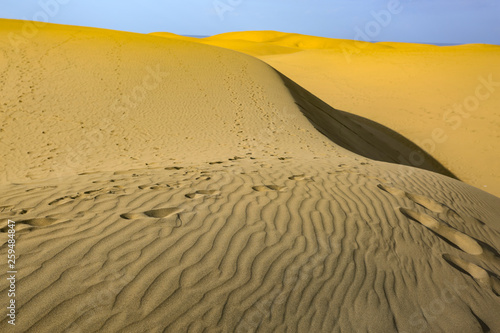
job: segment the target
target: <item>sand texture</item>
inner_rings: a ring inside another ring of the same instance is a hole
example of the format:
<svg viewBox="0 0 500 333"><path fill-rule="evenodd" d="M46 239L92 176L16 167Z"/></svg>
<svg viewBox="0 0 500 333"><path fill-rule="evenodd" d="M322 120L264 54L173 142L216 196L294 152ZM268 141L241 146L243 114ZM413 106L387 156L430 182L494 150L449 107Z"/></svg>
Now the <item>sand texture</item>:
<svg viewBox="0 0 500 333"><path fill-rule="evenodd" d="M146 35L79 27L48 25L13 48L8 36L13 33L22 36L23 21L0 20L0 77L2 84L0 107L0 156L2 160L0 178L0 258L7 257L7 219L16 221L17 316L15 328L1 320L0 332L475 332L500 332L500 198L460 181L460 170L430 151L420 169L409 166L412 152L421 152L408 134L403 137L398 129L368 116L341 111L352 111L315 97L287 72L280 73L254 56L165 34ZM7 275L2 267L0 274L0 316L7 314Z"/></svg>

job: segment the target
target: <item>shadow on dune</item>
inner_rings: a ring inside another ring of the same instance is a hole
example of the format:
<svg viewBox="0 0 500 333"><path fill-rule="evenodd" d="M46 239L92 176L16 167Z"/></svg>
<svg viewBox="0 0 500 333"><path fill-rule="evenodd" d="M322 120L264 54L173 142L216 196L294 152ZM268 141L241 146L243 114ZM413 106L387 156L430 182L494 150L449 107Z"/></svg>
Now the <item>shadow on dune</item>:
<svg viewBox="0 0 500 333"><path fill-rule="evenodd" d="M346 112L335 109L278 71L278 73L290 91L296 103L304 114L317 129L331 140L342 147L355 153L374 160L405 165L424 169L457 179L455 175L434 158L408 139L394 131L382 125L368 119Z"/></svg>

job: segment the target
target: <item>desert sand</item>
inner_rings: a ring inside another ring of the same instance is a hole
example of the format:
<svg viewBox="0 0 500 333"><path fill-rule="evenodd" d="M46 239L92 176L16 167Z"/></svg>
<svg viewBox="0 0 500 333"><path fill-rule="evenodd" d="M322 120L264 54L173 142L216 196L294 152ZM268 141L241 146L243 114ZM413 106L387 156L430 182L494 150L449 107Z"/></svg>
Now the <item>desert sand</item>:
<svg viewBox="0 0 500 333"><path fill-rule="evenodd" d="M282 73L255 57L292 57L306 51L285 45L251 46L248 41L229 42L222 47L164 33L147 35L90 28L46 24L27 37L25 21L0 20L1 129L0 134L0 198L1 258L7 258L8 219L16 221L16 326L0 321L0 332L441 332L467 332L500 331L500 198L459 180L472 166L468 159L485 157L471 144L463 149L461 168L450 162L458 152L430 151L419 169L411 166L411 154L424 154L408 133L371 115L348 109L346 89L343 101L329 100L307 83L314 71L300 79L292 76L308 71L283 60ZM0 291L1 316L7 315L8 275L2 267ZM367 91L345 83L351 89L360 89L360 106L390 83L388 79L376 88L367 87ZM499 115L487 115L488 133ZM319 76L328 91L333 76ZM251 56L227 47L253 49ZM421 108L415 97L408 107ZM386 108L397 113L392 99ZM348 80L348 68L343 68L342 78ZM402 98L402 92L391 90L395 98Z"/></svg>
<svg viewBox="0 0 500 333"><path fill-rule="evenodd" d="M475 44L441 47L430 45L402 43L370 43L359 41L333 39L269 31L250 31L229 33L196 40L203 43L232 49L255 56L269 64L333 107L373 120L398 132L426 151L462 180L495 195L500 197L500 160L498 151L500 146L500 65L500 46ZM413 164L421 168L420 159L416 157Z"/></svg>

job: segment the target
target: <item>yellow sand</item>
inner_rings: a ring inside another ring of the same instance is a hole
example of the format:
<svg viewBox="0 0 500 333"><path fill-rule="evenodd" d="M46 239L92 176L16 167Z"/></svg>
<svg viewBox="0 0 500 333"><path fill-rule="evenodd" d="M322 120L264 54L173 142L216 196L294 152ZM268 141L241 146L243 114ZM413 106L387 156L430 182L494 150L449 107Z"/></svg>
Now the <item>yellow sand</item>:
<svg viewBox="0 0 500 333"><path fill-rule="evenodd" d="M446 47L401 43L381 43L373 44L357 41L340 40L268 31L227 33L203 39L199 42L232 49L259 57L335 108L369 118L398 132L417 144L443 164L463 181L496 195L500 196L500 111L500 46L488 45L469 45Z"/></svg>
<svg viewBox="0 0 500 333"><path fill-rule="evenodd" d="M46 25L14 47L8 38L22 35L29 22L0 20L0 76L3 82L0 104L0 232L0 257L7 258L8 219L16 221L16 327L7 324L8 285L5 264L0 272L0 332L338 332L406 332L423 331L472 332L500 330L499 299L500 199L465 183L434 172L390 163L418 149L386 127L332 108L255 57L169 35L165 37L70 26ZM446 174L446 169L429 157L425 168ZM361 153L379 158L382 162L362 157Z"/></svg>

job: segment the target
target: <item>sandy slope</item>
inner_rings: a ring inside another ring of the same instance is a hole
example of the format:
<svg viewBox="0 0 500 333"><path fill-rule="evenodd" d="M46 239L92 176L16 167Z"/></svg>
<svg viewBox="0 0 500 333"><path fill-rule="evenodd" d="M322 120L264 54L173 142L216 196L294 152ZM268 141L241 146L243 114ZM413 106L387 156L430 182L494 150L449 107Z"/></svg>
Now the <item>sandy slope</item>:
<svg viewBox="0 0 500 333"><path fill-rule="evenodd" d="M267 31L257 32L234 32L203 39L199 42L232 49L259 57L334 107L368 118L384 125L407 137L436 158L463 181L496 195L500 197L500 156L498 150L500 146L500 67L500 46L488 45L470 45L446 47L398 43L381 43L373 44L355 41L341 40ZM417 159L415 165L420 166Z"/></svg>
<svg viewBox="0 0 500 333"><path fill-rule="evenodd" d="M189 41L86 28L48 25L16 50L8 42L9 32L19 33L24 22L0 20L2 98L0 102L0 155L4 161L0 189L1 240L5 243L7 218L17 221L17 320L15 329L0 321L0 331L31 332L238 332L342 332L350 331L399 332L500 330L500 258L500 199L459 181L429 171L371 160L354 153L371 151L389 161L399 151L412 151L414 147L387 128L338 112L257 59L242 54ZM5 270L0 271L0 304L8 304ZM5 258L8 249L2 245L0 255ZM428 169L441 167L431 162Z"/></svg>

